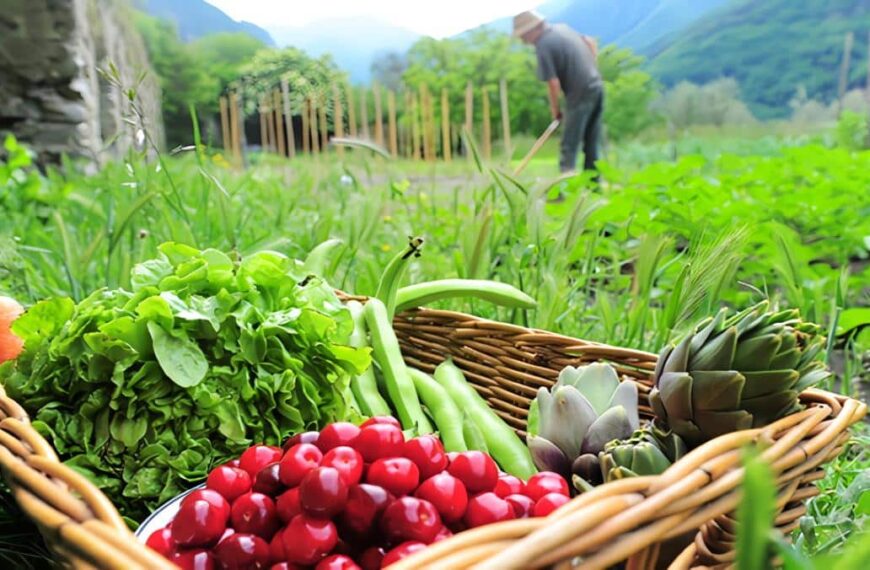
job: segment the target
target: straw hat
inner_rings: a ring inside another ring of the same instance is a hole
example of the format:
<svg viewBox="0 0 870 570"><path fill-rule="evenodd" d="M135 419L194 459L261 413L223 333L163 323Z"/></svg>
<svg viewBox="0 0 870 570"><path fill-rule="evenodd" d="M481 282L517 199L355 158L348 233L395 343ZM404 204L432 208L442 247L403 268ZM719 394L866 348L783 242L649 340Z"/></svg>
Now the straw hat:
<svg viewBox="0 0 870 570"><path fill-rule="evenodd" d="M544 18L535 11L525 11L515 16L513 20L513 36L520 37L533 30L540 25L544 23Z"/></svg>

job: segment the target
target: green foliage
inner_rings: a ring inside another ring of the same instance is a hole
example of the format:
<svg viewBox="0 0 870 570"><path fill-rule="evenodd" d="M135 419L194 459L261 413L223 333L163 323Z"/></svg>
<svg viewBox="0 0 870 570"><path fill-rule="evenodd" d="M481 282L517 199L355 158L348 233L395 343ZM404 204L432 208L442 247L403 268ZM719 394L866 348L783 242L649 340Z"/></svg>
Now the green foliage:
<svg viewBox="0 0 870 570"><path fill-rule="evenodd" d="M710 13L679 34L672 43L662 42L648 66L650 73L665 85L672 86L682 81L704 84L723 77L731 77L739 82L744 98L756 116L763 119L784 118L789 114L788 104L796 90L803 85L810 99L826 102L836 98L845 33L853 31L856 38L848 84L855 89L863 87L867 71L866 31L870 25L870 8L865 0L769 0L762 2L754 0L736 0L721 10Z"/></svg>
<svg viewBox="0 0 870 570"><path fill-rule="evenodd" d="M618 141L640 133L656 123L658 119L649 109L656 96L657 86L650 75L642 70L644 59L627 49L614 46L605 46L599 53L599 65L606 91L605 99L604 120L609 138Z"/></svg>
<svg viewBox="0 0 870 570"><path fill-rule="evenodd" d="M744 472L742 487L742 496L737 512L737 541L736 546L737 556L736 565L738 570L763 570L770 567L771 550L770 545L770 537L774 519L776 496L776 488L772 471L769 464L762 459L758 451L752 448L745 448L742 453L742 460Z"/></svg>
<svg viewBox="0 0 870 570"><path fill-rule="evenodd" d="M838 121L836 129L836 136L838 145L846 149L855 150L870 148L870 121L868 121L868 115L845 110L841 115Z"/></svg>
<svg viewBox="0 0 870 570"><path fill-rule="evenodd" d="M663 94L653 107L661 112L674 127L682 129L695 125L711 125L719 127L728 124L750 124L755 120L745 104L740 100L739 87L734 79L721 79L699 86L686 82L682 82Z"/></svg>

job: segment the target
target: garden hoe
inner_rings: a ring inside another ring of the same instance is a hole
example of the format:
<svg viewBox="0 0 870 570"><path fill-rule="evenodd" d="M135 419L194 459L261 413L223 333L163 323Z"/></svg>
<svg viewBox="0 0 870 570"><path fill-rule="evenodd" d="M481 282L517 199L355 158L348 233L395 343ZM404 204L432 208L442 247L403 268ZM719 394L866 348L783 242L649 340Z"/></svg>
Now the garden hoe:
<svg viewBox="0 0 870 570"><path fill-rule="evenodd" d="M554 119L540 137L536 141L532 147L514 171L515 176L520 174L526 167L531 159L540 149L546 142L553 133L560 125L560 119Z"/></svg>

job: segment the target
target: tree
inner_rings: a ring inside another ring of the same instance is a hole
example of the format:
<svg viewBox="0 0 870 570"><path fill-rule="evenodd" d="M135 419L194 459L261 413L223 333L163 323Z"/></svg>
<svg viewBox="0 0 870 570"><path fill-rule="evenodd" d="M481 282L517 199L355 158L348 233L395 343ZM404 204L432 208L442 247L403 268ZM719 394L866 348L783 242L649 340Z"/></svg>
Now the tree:
<svg viewBox="0 0 870 570"><path fill-rule="evenodd" d="M739 97L740 91L739 86L734 78L721 78L700 86L683 81L667 92L655 103L654 107L660 112L677 128L683 128L693 125L709 125L722 126L726 124L745 124L754 122L755 118Z"/></svg>
<svg viewBox="0 0 870 570"><path fill-rule="evenodd" d="M408 66L407 58L402 54L394 51L390 51L377 56L374 60L371 66L372 78L384 87L396 91L400 89L403 75Z"/></svg>
<svg viewBox="0 0 870 570"><path fill-rule="evenodd" d="M608 45L601 50L598 57L598 65L605 84L605 97L604 120L608 137L614 140L620 140L639 133L657 122L658 117L649 109L657 95L657 87L652 77L641 69L645 58L636 55L629 49Z"/></svg>

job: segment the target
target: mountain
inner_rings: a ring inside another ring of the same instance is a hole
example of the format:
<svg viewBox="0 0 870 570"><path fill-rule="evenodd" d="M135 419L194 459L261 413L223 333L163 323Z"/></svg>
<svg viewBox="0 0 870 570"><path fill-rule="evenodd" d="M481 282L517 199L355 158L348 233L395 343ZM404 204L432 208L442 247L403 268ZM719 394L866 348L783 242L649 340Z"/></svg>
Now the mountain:
<svg viewBox="0 0 870 570"><path fill-rule="evenodd" d="M583 33L596 37L604 44L614 43L644 53L664 38L680 30L720 6L727 4L730 0L550 0L538 6L537 11L550 21L564 23ZM512 17L507 17L484 25L490 28L510 33L512 26Z"/></svg>
<svg viewBox="0 0 870 570"><path fill-rule="evenodd" d="M805 87L808 97L828 101L836 97L844 39L847 32L852 31L855 35L849 86L860 89L866 80L867 68L867 32L870 28L870 2L866 0L733 0L728 5L699 19L670 40L655 45L650 54L649 71L666 86L686 80L701 84L720 77L733 77L739 82L743 98L759 118L779 118L789 114L788 103L800 87Z"/></svg>
<svg viewBox="0 0 870 570"><path fill-rule="evenodd" d="M340 68L348 71L353 82L369 81L371 64L375 57L384 52L395 51L403 53L421 36L417 33L376 19L360 17L322 19L302 27L269 27L279 46L288 45L300 48L315 57L329 52Z"/></svg>
<svg viewBox="0 0 870 570"><path fill-rule="evenodd" d="M218 8L208 3L204 0L134 0L134 5L141 10L153 16L170 20L177 25L181 39L186 42L211 34L225 32L244 32L260 40L270 46L276 45L270 34L264 29L249 22L234 20Z"/></svg>

